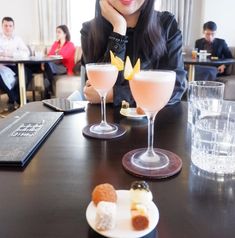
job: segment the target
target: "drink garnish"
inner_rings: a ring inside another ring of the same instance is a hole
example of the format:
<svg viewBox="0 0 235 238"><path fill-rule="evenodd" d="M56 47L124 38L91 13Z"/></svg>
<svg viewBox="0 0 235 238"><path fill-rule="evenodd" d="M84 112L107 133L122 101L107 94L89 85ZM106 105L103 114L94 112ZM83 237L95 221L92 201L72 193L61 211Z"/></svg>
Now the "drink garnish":
<svg viewBox="0 0 235 238"><path fill-rule="evenodd" d="M128 109L129 107L129 103L127 101L123 100L122 101L121 108L124 109Z"/></svg>
<svg viewBox="0 0 235 238"><path fill-rule="evenodd" d="M133 79L134 75L139 72L140 72L140 61L139 57L134 67L133 69L133 67L130 60L129 56L127 56L126 59L124 71L124 77L126 80L130 80Z"/></svg>
<svg viewBox="0 0 235 238"><path fill-rule="evenodd" d="M127 80L131 80L134 76L136 73L140 72L140 60L139 57L136 63L133 67L131 62L129 56L126 57L125 66L123 60L117 56L116 57L112 51L110 51L110 54L111 64L117 67L118 70L120 71L124 70L124 78Z"/></svg>
<svg viewBox="0 0 235 238"><path fill-rule="evenodd" d="M121 71L124 69L124 63L122 59L117 56L116 57L112 51L110 51L111 64L117 67L118 70Z"/></svg>

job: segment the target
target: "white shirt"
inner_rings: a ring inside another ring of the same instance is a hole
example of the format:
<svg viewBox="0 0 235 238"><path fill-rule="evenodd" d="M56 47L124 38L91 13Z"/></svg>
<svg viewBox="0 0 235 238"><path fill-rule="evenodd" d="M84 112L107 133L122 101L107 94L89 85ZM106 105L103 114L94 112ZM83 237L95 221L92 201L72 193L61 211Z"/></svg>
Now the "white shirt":
<svg viewBox="0 0 235 238"><path fill-rule="evenodd" d="M20 56L21 57L28 57L30 54L30 52L28 48L21 38L17 36L13 35L11 36L13 37L8 37L2 33L0 33L0 55L6 56L9 57L16 56L16 57ZM15 76L14 72L9 68L2 65L0 65L0 74L6 86L10 89L12 89L15 84L16 80L14 76Z"/></svg>
<svg viewBox="0 0 235 238"><path fill-rule="evenodd" d="M9 68L1 64L0 65L0 74L3 80L3 81L7 87L11 90L14 86L16 81L15 77L15 73Z"/></svg>
<svg viewBox="0 0 235 238"><path fill-rule="evenodd" d="M21 38L17 36L13 35L10 38L5 35L2 33L0 33L0 55L3 54L6 56L10 56L11 57L15 55L29 56L30 54L30 52L28 48Z"/></svg>

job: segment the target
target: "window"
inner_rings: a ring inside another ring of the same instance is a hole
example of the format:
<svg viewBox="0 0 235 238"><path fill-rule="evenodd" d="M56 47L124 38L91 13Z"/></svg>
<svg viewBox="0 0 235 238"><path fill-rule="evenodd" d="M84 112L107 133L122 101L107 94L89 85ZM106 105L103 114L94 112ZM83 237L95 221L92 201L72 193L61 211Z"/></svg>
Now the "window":
<svg viewBox="0 0 235 238"><path fill-rule="evenodd" d="M156 10L160 10L161 8L161 1L163 0L156 0L155 3L155 8Z"/></svg>
<svg viewBox="0 0 235 238"><path fill-rule="evenodd" d="M88 21L94 18L95 12L95 4L96 0L81 1L75 0L71 0L71 30L70 28L71 34L71 38L72 42L76 45L81 45L80 40L80 31L82 27L82 23L86 21Z"/></svg>

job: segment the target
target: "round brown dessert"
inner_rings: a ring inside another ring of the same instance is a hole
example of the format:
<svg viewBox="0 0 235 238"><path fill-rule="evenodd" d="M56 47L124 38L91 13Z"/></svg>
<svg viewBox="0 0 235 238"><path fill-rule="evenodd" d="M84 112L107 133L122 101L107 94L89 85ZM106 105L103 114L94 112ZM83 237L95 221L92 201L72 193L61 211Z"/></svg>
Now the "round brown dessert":
<svg viewBox="0 0 235 238"><path fill-rule="evenodd" d="M111 184L105 183L106 184L101 184L96 186L93 191L92 194L92 200L95 204L96 206L100 201L104 201L116 203L117 201L117 196L116 192L114 188Z"/></svg>
<svg viewBox="0 0 235 238"><path fill-rule="evenodd" d="M134 229L139 231L142 230L147 229L149 225L149 220L147 216L141 215L137 215L133 217L132 220L132 225Z"/></svg>
<svg viewBox="0 0 235 238"><path fill-rule="evenodd" d="M132 225L135 230L143 230L147 228L148 228L149 224L149 219L147 209L144 205L140 204L135 204L131 209L131 217Z"/></svg>
<svg viewBox="0 0 235 238"><path fill-rule="evenodd" d="M146 114L145 113L141 107L137 107L136 109L136 113L142 115Z"/></svg>

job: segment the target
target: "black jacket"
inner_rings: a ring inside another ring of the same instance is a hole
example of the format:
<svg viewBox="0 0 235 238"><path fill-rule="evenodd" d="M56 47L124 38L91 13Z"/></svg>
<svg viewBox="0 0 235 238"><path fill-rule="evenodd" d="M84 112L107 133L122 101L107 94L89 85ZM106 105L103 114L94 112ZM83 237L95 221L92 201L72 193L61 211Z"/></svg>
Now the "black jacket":
<svg viewBox="0 0 235 238"><path fill-rule="evenodd" d="M172 104L176 103L180 101L184 92L186 88L186 73L184 69L183 61L182 56L182 36L175 19L173 15L168 12L159 13L155 11L154 14L160 18L160 23L162 27L163 34L165 38L166 42L166 51L163 56L159 59L152 59L150 64L146 62L141 57L141 69L163 69L174 70L176 73L176 82L173 94L168 104ZM99 61L109 61L109 53L111 49L116 55L124 60L127 55L132 59L134 49L133 44L139 39L135 39L135 33L134 35L135 28L128 28L127 31L126 36L122 36L116 33L112 32L112 28L108 22L107 24L107 28L110 32L107 41L107 49L103 53L103 55ZM114 95L113 102L115 106L120 106L122 100L127 100L132 106L136 104L135 103L130 91L129 84L128 80L125 80L123 76L123 72L120 72L118 78L114 87ZM90 34L91 24L96 20L94 19L88 22L84 23L81 32L81 41L83 53L82 64L90 63L87 56L89 49L88 43L88 39L90 39Z"/></svg>
<svg viewBox="0 0 235 238"><path fill-rule="evenodd" d="M215 38L212 43L212 49L211 56L217 57L221 59L232 58L233 58L231 52L228 47L224 39ZM198 48L199 51L202 50L206 49L205 48L206 41L205 38L201 38L201 39L196 40L195 44L195 48Z"/></svg>

